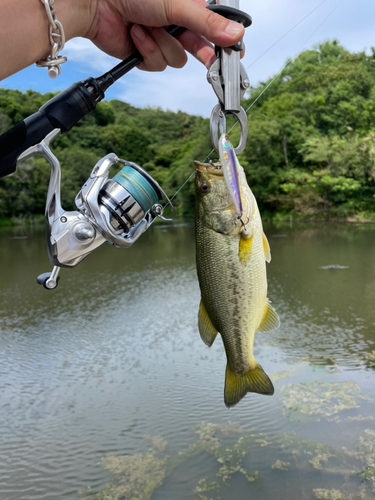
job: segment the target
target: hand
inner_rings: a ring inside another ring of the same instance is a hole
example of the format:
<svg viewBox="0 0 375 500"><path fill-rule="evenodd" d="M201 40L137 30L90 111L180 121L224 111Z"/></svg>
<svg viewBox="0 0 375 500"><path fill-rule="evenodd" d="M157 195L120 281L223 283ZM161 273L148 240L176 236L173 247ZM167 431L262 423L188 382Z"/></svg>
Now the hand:
<svg viewBox="0 0 375 500"><path fill-rule="evenodd" d="M54 5L59 20L64 28L66 41L76 37L87 37L105 52L120 59L125 59L137 48L145 59L138 68L150 71L163 71L166 66L181 67L187 62L186 50L208 67L215 58L214 49L210 42L224 47L233 45L243 37L244 27L238 23L229 21L207 9L205 0L55 0ZM14 0L0 0L0 80L51 54L51 47L48 35L49 23L43 4L37 0L17 0L17 9ZM176 39L166 33L163 27L172 24L184 27L188 30Z"/></svg>
<svg viewBox="0 0 375 500"><path fill-rule="evenodd" d="M150 71L163 71L167 65L176 68L184 66L187 60L186 50L209 68L215 57L214 50L211 42L220 46L231 46L243 38L244 30L243 26L236 22L230 21L206 8L207 3L203 0L92 0L89 11L92 19L86 36L103 51L119 59L124 59L132 53L136 47L143 57L143 62L139 65L139 69ZM181 35L177 39L168 34L162 27L173 24L186 27L187 31Z"/></svg>

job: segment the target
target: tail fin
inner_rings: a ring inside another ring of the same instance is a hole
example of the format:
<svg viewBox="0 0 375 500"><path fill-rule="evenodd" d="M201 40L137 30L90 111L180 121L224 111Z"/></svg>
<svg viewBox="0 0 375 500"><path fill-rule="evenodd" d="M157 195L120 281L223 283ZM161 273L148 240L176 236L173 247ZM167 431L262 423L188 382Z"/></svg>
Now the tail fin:
<svg viewBox="0 0 375 500"><path fill-rule="evenodd" d="M253 392L266 395L274 395L274 388L271 381L260 365L257 362L255 367L242 376L237 376L232 373L227 365L226 369L225 380L224 399L225 405L229 408L235 405L245 396L247 392Z"/></svg>

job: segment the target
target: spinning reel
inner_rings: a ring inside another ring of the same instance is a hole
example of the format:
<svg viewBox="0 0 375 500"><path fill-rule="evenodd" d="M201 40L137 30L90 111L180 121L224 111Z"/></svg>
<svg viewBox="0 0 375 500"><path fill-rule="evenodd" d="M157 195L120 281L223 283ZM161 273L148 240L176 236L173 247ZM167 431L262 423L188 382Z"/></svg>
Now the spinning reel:
<svg viewBox="0 0 375 500"><path fill-rule="evenodd" d="M135 163L120 159L112 152L98 161L87 180L75 198L77 211L66 211L62 208L60 200L61 171L59 162L50 149L49 144L62 131L56 128L42 141L21 154L19 161L38 155L45 157L51 166L51 176L48 190L45 213L47 246L50 262L54 266L52 272L42 273L36 281L50 291L58 286L60 268L73 268L105 241L117 247L128 248L147 230L157 217L167 221L163 216L163 208L160 202L163 198L173 207L169 199L157 182L142 168ZM117 163L123 163L123 168L111 180L109 177L109 169Z"/></svg>

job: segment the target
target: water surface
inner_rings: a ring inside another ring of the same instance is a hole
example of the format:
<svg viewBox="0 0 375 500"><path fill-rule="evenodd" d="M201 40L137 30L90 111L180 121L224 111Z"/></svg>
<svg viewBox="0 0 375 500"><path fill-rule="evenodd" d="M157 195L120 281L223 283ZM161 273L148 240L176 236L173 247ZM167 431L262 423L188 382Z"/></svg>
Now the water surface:
<svg viewBox="0 0 375 500"><path fill-rule="evenodd" d="M121 250L104 245L73 270L62 270L59 287L51 293L36 284L36 276L50 269L42 229L0 230L0 499L124 500L132 498L158 500L212 499L231 500L282 498L297 499L374 498L375 479L375 225L319 224L265 225L273 260L268 266L269 296L283 323L278 332L256 334L254 355L273 380L276 391L273 397L249 394L231 411L222 403L226 359L220 337L209 350L200 340L197 328L197 314L200 297L195 268L194 229L191 223L153 226L131 249Z"/></svg>

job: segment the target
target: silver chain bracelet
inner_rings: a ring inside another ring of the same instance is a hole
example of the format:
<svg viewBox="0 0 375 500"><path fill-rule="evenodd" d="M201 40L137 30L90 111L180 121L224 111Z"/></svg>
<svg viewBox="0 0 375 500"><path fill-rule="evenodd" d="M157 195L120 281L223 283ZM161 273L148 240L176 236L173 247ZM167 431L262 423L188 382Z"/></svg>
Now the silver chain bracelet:
<svg viewBox="0 0 375 500"><path fill-rule="evenodd" d="M61 56L58 54L63 48L65 44L65 36L62 24L57 19L56 13L53 7L54 0L40 0L45 7L49 23L49 38L52 48L51 54L36 62L37 67L48 67L48 76L53 79L60 75L61 71L60 63L61 64L67 61L67 57Z"/></svg>

